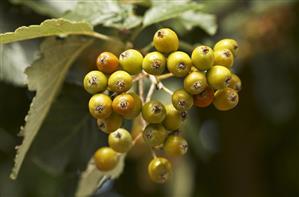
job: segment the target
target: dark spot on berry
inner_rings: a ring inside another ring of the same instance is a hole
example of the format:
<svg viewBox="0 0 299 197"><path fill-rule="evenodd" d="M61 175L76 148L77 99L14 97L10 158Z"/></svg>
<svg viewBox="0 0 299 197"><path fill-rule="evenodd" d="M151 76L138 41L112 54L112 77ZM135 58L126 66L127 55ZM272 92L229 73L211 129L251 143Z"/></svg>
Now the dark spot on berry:
<svg viewBox="0 0 299 197"><path fill-rule="evenodd" d="M183 63L179 63L177 67L182 70L184 70L186 67L187 66Z"/></svg>
<svg viewBox="0 0 299 197"><path fill-rule="evenodd" d="M237 99L237 95L234 93L233 92L230 96L230 101L235 102Z"/></svg>
<svg viewBox="0 0 299 197"><path fill-rule="evenodd" d="M188 114L186 113L188 112L181 112L180 115L183 121L184 120L186 119Z"/></svg>
<svg viewBox="0 0 299 197"><path fill-rule="evenodd" d="M124 99L120 101L119 105L121 109L126 109L128 105L128 101Z"/></svg>
<svg viewBox="0 0 299 197"><path fill-rule="evenodd" d="M98 78L94 76L93 75L89 81L90 84L92 85L96 85L97 79Z"/></svg>
<svg viewBox="0 0 299 197"><path fill-rule="evenodd" d="M94 109L98 112L101 112L105 109L103 105L99 105Z"/></svg>
<svg viewBox="0 0 299 197"><path fill-rule="evenodd" d="M122 90L124 87L125 89L125 82L122 80L118 80L116 83L117 89Z"/></svg>
<svg viewBox="0 0 299 197"><path fill-rule="evenodd" d="M231 55L230 51L226 50L223 54L227 57L230 57Z"/></svg>
<svg viewBox="0 0 299 197"><path fill-rule="evenodd" d="M152 64L152 67L156 69L159 69L161 66L161 62L157 60L154 60Z"/></svg>
<svg viewBox="0 0 299 197"><path fill-rule="evenodd" d="M200 89L202 86L200 82L198 81L196 81L193 85L194 89Z"/></svg>
<svg viewBox="0 0 299 197"><path fill-rule="evenodd" d="M239 48L237 47L239 46L235 45L233 46L234 50L237 50Z"/></svg>
<svg viewBox="0 0 299 197"><path fill-rule="evenodd" d="M159 31L158 30L157 35L159 38L163 38L164 36L163 32L161 31Z"/></svg>
<svg viewBox="0 0 299 197"><path fill-rule="evenodd" d="M159 105L154 105L152 109L153 112L156 113L160 113L162 111L162 107Z"/></svg>
<svg viewBox="0 0 299 197"><path fill-rule="evenodd" d="M106 64L106 59L109 58L105 55L102 55L100 59L100 63L102 64Z"/></svg>
<svg viewBox="0 0 299 197"><path fill-rule="evenodd" d="M104 122L100 121L99 123L98 121L98 126L100 129L104 129L105 127L105 126Z"/></svg>
<svg viewBox="0 0 299 197"><path fill-rule="evenodd" d="M205 46L202 50L204 54L207 54L209 51L210 50L206 47Z"/></svg>
<svg viewBox="0 0 299 197"><path fill-rule="evenodd" d="M225 81L225 84L226 86L229 85L230 81L231 83L232 77L228 77Z"/></svg>
<svg viewBox="0 0 299 197"><path fill-rule="evenodd" d="M145 137L150 140L152 137L152 130L147 130L149 131L145 133Z"/></svg>
<svg viewBox="0 0 299 197"><path fill-rule="evenodd" d="M128 55L128 53L126 52L124 52L120 54L121 59L122 58L126 58Z"/></svg>
<svg viewBox="0 0 299 197"><path fill-rule="evenodd" d="M123 135L119 132L116 132L115 135L116 138L120 139L122 136Z"/></svg>
<svg viewBox="0 0 299 197"><path fill-rule="evenodd" d="M186 105L186 101L184 100L179 100L178 103L181 107L184 107Z"/></svg>
<svg viewBox="0 0 299 197"><path fill-rule="evenodd" d="M180 145L180 148L184 151L182 152L187 152L188 148L188 144L184 143Z"/></svg>

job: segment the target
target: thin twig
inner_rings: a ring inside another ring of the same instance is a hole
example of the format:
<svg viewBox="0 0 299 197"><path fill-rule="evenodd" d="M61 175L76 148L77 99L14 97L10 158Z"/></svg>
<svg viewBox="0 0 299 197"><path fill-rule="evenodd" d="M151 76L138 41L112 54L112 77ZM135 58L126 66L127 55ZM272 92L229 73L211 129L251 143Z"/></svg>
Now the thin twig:
<svg viewBox="0 0 299 197"><path fill-rule="evenodd" d="M151 48L152 49L154 46L152 41L151 43L150 43L140 50L143 54L145 54L149 52Z"/></svg>
<svg viewBox="0 0 299 197"><path fill-rule="evenodd" d="M168 73L161 75L157 76L157 78L159 81L164 80L170 78L174 76L173 73Z"/></svg>
<svg viewBox="0 0 299 197"><path fill-rule="evenodd" d="M143 134L143 132L140 132L134 139L132 142L132 146L134 146L142 136Z"/></svg>
<svg viewBox="0 0 299 197"><path fill-rule="evenodd" d="M137 75L133 78L133 83L140 80L141 79L145 78L146 76L147 78L147 74L143 73L141 73Z"/></svg>
<svg viewBox="0 0 299 197"><path fill-rule="evenodd" d="M161 86L162 91L163 90L170 95L173 95L173 91L172 91L165 86L163 86L165 85L160 82Z"/></svg>
<svg viewBox="0 0 299 197"><path fill-rule="evenodd" d="M138 82L139 95L143 104L144 104L144 83L143 79L140 79Z"/></svg>
<svg viewBox="0 0 299 197"><path fill-rule="evenodd" d="M146 102L149 102L150 101L156 87L156 83L152 82L150 87L146 98Z"/></svg>

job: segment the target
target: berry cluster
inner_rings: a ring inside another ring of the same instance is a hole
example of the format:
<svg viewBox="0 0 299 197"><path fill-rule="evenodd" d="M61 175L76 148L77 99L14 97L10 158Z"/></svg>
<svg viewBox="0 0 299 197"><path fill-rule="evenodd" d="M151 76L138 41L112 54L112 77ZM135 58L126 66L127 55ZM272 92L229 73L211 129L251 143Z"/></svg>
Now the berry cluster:
<svg viewBox="0 0 299 197"><path fill-rule="evenodd" d="M179 128L181 124L187 116L187 112L193 105L197 107L208 107L212 102L217 109L223 111L229 110L235 107L239 101L238 92L241 88L241 82L238 76L232 73L231 69L235 58L238 52L238 45L236 41L231 39L225 39L220 41L214 46L214 50L207 46L198 46L193 51L191 57L186 53L178 50L179 46L179 40L175 32L167 28L157 30L152 41L157 51L151 52L143 56L139 51L132 49L126 50L117 57L109 52L104 52L99 55L96 61L98 70L87 73L83 82L85 90L92 95L89 102L89 112L96 119L100 130L109 134L108 141L109 147L103 147L97 150L94 156L95 164L100 171L111 171L116 165L120 155L129 151L138 139L133 139L129 131L122 127L124 119L132 120L140 115L147 124L141 134L144 140L151 148L153 152L157 149L162 149L167 157L173 157L183 155L187 152L188 142L180 135ZM165 105L158 101L149 98L144 102L143 96L131 91L133 83L144 78L151 79L159 89L163 89L171 95L172 104ZM170 176L172 167L170 161L163 157L158 157L153 154L155 158L149 163L148 170L150 178L156 183L164 183ZM173 92L162 85L161 80L170 77L183 78L183 88Z"/></svg>

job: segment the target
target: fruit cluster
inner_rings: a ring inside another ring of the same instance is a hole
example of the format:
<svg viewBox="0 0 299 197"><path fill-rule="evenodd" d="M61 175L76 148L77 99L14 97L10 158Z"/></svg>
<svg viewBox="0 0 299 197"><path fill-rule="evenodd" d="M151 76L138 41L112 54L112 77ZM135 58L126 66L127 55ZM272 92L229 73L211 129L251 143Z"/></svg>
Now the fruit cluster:
<svg viewBox="0 0 299 197"><path fill-rule="evenodd" d="M238 45L236 41L231 39L225 39L218 42L213 49L207 46L198 46L193 51L191 57L186 53L178 50L179 46L179 40L175 32L167 28L156 31L153 40L154 47L158 51L150 52L144 56L137 50L129 49L123 52L117 57L109 52L103 52L97 58L96 62L98 70L87 73L83 81L85 90L93 95L89 101L89 112L97 121L99 129L109 134L108 141L109 147L103 147L97 150L94 156L95 164L100 171L111 171L117 164L120 155L129 151L138 139L132 139L131 133L122 126L124 119L132 120L138 116L143 118L146 123L145 127L141 134L144 140L151 148L153 152L157 149L162 149L167 157L173 157L183 155L187 152L188 143L180 134L179 129L181 124L187 116L187 112L193 105L197 107L208 107L212 102L218 110L225 111L234 108L239 101L238 92L241 88L241 82L238 76L232 73L231 69L235 58L238 52ZM165 105L156 100L151 100L149 96L145 102L143 96L131 91L133 83L145 78L152 79L156 86L167 91L171 96L172 104ZM164 157L157 157L153 153L154 157L148 166L148 172L150 177L154 182L163 183L168 179L171 173L172 166L169 160ZM164 86L161 81L170 77L183 78L183 88L173 92Z"/></svg>

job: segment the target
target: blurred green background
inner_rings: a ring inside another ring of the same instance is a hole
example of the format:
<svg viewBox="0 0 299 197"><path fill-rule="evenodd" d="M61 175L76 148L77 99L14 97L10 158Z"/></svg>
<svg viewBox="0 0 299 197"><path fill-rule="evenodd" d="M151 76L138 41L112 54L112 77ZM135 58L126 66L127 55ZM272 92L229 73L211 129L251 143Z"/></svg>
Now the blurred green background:
<svg viewBox="0 0 299 197"><path fill-rule="evenodd" d="M199 28L195 28L191 31L183 32L174 19L163 24L164 27L172 24L182 39L192 44L201 43L212 45L218 40L227 37L235 38L240 44L240 53L235 64L235 71L241 78L243 87L240 93L240 103L234 110L227 112L219 112L212 106L205 109L195 109L189 114L190 119L185 125L184 135L188 138L190 146L187 156L174 160L175 172L172 181L165 185L157 185L148 180L146 168L151 155L141 146L128 155L122 175L116 180L108 181L93 196L122 196L131 197L135 196L214 197L299 197L299 51L299 1L265 0L239 1L235 0L215 1L202 1L206 6L206 12L217 15L218 30L215 36L210 36ZM26 87L19 87L0 81L0 197L27 197L73 196L79 176L95 148L105 143L105 135L93 132L97 129L93 121L87 124L85 133L79 132L74 136L70 135L63 144L42 141L34 143L19 177L15 182L9 179L15 153L15 146L21 143L21 138L17 137L20 126L24 124L24 119L34 93L28 91ZM23 4L17 5L9 1L3 0L0 4L0 32L12 31L22 25L38 24L49 17L41 12L37 12ZM57 113L63 107L70 111L66 103L78 103L78 110L84 110L89 96L71 80L77 68L72 68L57 102L50 113ZM9 45L10 54L6 54L1 50L1 64L14 59L13 64L27 65L35 56L40 40ZM56 131L52 124L62 124L66 120L73 121L75 118L63 119L61 114L42 127L56 137L62 135L60 130ZM62 12L74 6L74 1L51 1L52 11ZM136 47L152 36L156 29L148 27L137 39ZM80 62L87 65L95 55L89 53ZM37 139L52 139L47 132L40 132ZM19 66L8 71L16 74L23 68ZM90 144L88 138L100 138L99 142ZM170 80L167 85L175 87L174 82ZM10 59L5 55L14 55ZM25 77L18 74L14 77ZM47 129L51 123L53 128ZM52 146L59 147L53 150Z"/></svg>

